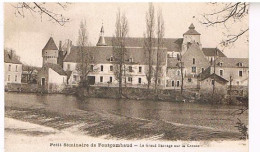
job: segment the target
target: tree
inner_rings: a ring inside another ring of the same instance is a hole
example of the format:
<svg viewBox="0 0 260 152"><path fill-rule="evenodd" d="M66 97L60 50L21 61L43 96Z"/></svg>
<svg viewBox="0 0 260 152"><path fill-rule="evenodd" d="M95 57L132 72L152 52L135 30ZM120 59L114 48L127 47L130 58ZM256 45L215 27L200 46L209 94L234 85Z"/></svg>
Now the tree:
<svg viewBox="0 0 260 152"><path fill-rule="evenodd" d="M47 16L51 22L52 21L53 21L57 23L62 26L66 23L69 22L70 19L63 16L63 14L59 12L59 9L54 9L57 11L52 11L50 8L50 6L44 2L18 2L20 3L16 3L16 5L12 4L12 5L15 9L15 15L18 15L24 17L26 16L26 12L30 12L32 16L33 15L35 14L40 16L40 17L42 21L43 16ZM69 3L55 3L56 5L64 10L66 9Z"/></svg>
<svg viewBox="0 0 260 152"><path fill-rule="evenodd" d="M162 11L160 10L159 9L157 16L157 45L156 63L155 78L155 88L156 96L158 96L158 82L160 70L159 72L160 68L161 69L160 65L161 59L161 54L160 54L162 50L161 50L163 47L164 28L164 20L162 15Z"/></svg>
<svg viewBox="0 0 260 152"><path fill-rule="evenodd" d="M88 42L88 36L86 22L85 20L83 21L81 21L80 26L78 38L78 44L79 52L78 56L80 56L80 63L78 63L76 69L80 75L80 86L87 87L89 87L88 77L87 77L89 73L93 71L93 64L94 60L93 55L87 48Z"/></svg>
<svg viewBox="0 0 260 152"><path fill-rule="evenodd" d="M245 2L239 2L235 3L212 3L208 4L211 5L215 8L220 8L219 10L215 10L211 13L207 13L203 14L203 19L202 24L203 24L209 27L212 26L216 26L218 25L223 26L227 29L231 29L234 25L240 26L242 26L238 24L245 22L242 20L246 20L246 23L248 23L248 16L249 4ZM248 24L246 27L242 27L238 33L234 34L226 33L226 38L221 42L220 42L224 47L235 42L249 31Z"/></svg>
<svg viewBox="0 0 260 152"><path fill-rule="evenodd" d="M144 35L144 48L146 53L148 53L148 70L146 74L147 79L148 83L148 89L150 88L151 82L153 75L153 69L152 65L153 65L152 57L154 42L154 36L155 26L154 7L152 3L149 3L149 8L147 13L146 11L146 33Z"/></svg>
<svg viewBox="0 0 260 152"><path fill-rule="evenodd" d="M214 55L213 68L213 72L214 76L213 79L213 83L212 88L213 86L212 91L212 98L214 99L215 90L215 86L216 82L215 81L216 67L216 62L217 52L217 48L215 48Z"/></svg>
<svg viewBox="0 0 260 152"><path fill-rule="evenodd" d="M177 54L178 65L177 63L177 65L180 70L181 74L181 95L183 93L184 85L184 73L183 75L184 62L182 60L182 53L181 53Z"/></svg>
<svg viewBox="0 0 260 152"><path fill-rule="evenodd" d="M125 38L127 37L128 31L128 21L124 13L122 16L120 10L118 10L117 14L115 28L116 26L115 33L115 34L112 41L113 49L113 61L115 69L114 70L114 74L119 83L119 98L123 97L122 96L122 89L123 75L125 75L125 67L126 55Z"/></svg>

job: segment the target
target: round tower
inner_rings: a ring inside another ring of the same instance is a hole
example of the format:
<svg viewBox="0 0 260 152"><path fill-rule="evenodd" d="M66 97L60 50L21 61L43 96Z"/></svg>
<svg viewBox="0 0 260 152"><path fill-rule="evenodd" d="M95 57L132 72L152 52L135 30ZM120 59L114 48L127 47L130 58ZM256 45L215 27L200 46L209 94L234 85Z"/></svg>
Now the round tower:
<svg viewBox="0 0 260 152"><path fill-rule="evenodd" d="M42 50L43 64L43 65L47 63L57 64L58 62L59 51L52 37L50 37L50 38L45 46Z"/></svg>

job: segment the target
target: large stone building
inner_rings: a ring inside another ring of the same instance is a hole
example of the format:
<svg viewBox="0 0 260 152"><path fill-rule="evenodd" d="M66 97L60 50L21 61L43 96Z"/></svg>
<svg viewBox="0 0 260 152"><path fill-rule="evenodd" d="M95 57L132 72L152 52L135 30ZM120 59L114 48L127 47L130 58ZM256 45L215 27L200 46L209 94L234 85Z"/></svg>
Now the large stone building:
<svg viewBox="0 0 260 152"><path fill-rule="evenodd" d="M164 89L180 89L183 81L183 88L197 90L203 89L208 90L212 87L212 80L217 83L220 88L227 88L230 81L233 86L248 86L248 59L227 58L218 48L203 48L200 40L201 38L201 34L195 30L195 26L192 24L188 27L188 31L184 33L182 38L163 38L163 46L158 52L160 57L159 61L160 73L158 81L159 88ZM82 77L81 76L80 66L84 56L88 53L88 64L87 68L88 72L87 77L89 84L95 86L114 87L118 87L118 83L116 75L116 67L113 43L113 37L104 37L104 28L102 25L99 39L96 46L87 46L85 47L73 46L71 41L69 40L62 46L60 41L59 48L58 48L51 37L42 51L43 61L43 68L47 63L47 68L51 69L59 75L54 76L62 79L58 85L77 85ZM148 54L144 48L144 38L130 37L125 38L125 45L126 51L123 78L123 85L129 87L147 87L148 59ZM152 54L152 63L153 69L155 69L156 63L157 45L155 42ZM42 84L50 79L50 75L46 78L39 78L39 83ZM154 79L153 77L151 86L154 87ZM229 78L232 74L232 80ZM215 70L212 70L213 66Z"/></svg>

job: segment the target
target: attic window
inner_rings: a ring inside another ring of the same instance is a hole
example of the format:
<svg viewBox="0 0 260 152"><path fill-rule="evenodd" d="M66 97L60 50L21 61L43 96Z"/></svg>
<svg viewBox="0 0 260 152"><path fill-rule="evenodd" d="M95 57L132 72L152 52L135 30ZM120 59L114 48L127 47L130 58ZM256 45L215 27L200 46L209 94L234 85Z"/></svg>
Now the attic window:
<svg viewBox="0 0 260 152"><path fill-rule="evenodd" d="M240 67L244 66L243 65L243 63L239 62L238 65Z"/></svg>
<svg viewBox="0 0 260 152"><path fill-rule="evenodd" d="M110 62L114 61L114 59L112 55L109 59Z"/></svg>
<svg viewBox="0 0 260 152"><path fill-rule="evenodd" d="M129 58L129 62L133 62L133 58Z"/></svg>
<svg viewBox="0 0 260 152"><path fill-rule="evenodd" d="M219 66L222 66L224 64L221 62L219 62Z"/></svg>

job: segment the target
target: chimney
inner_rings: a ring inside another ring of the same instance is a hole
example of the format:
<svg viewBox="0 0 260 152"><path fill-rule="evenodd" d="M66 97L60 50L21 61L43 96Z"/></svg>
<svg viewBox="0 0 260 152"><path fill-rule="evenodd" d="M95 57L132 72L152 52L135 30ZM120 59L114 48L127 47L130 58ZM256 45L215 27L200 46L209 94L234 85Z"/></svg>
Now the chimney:
<svg viewBox="0 0 260 152"><path fill-rule="evenodd" d="M10 59L12 59L13 55L13 50L11 48L10 53Z"/></svg>
<svg viewBox="0 0 260 152"><path fill-rule="evenodd" d="M72 45L72 41L68 39L67 46L67 55L70 54L71 49Z"/></svg>
<svg viewBox="0 0 260 152"><path fill-rule="evenodd" d="M59 41L59 51L62 51L62 41Z"/></svg>

